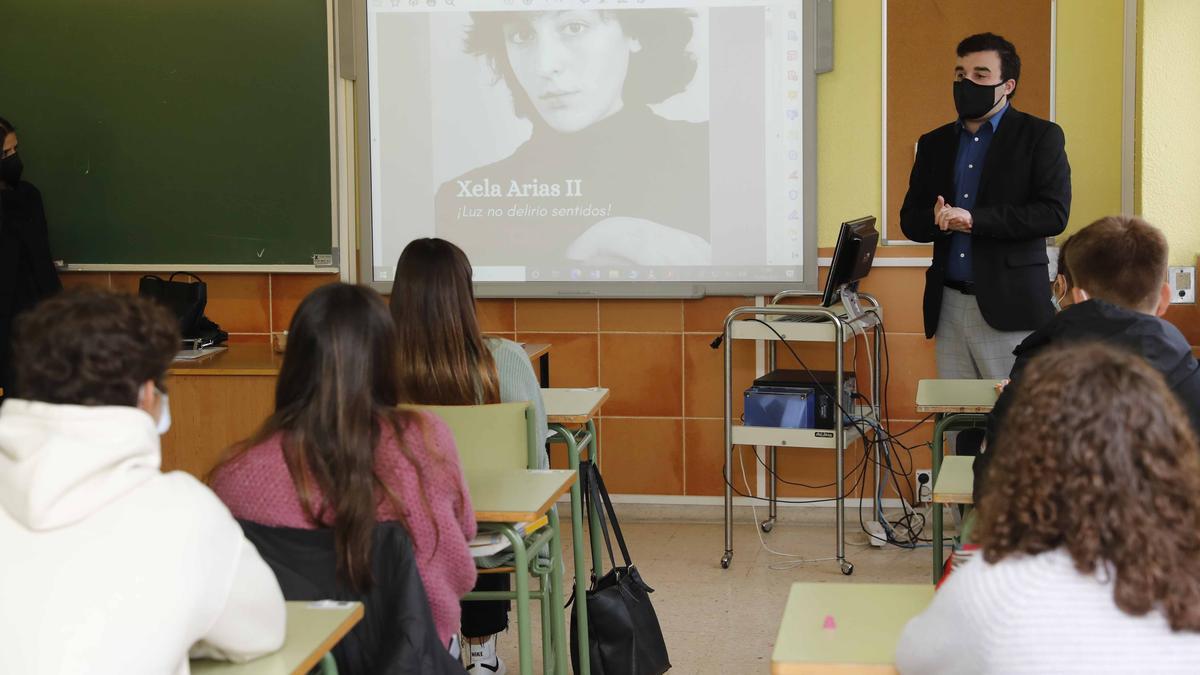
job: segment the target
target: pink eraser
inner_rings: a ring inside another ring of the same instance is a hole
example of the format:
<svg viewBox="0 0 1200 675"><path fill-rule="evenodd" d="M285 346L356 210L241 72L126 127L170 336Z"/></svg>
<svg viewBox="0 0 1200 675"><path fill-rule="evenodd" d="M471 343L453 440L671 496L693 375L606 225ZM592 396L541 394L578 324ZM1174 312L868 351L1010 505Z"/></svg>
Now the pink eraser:
<svg viewBox="0 0 1200 675"><path fill-rule="evenodd" d="M830 630L834 630L837 628L835 620L832 615L826 615L824 619L823 625L823 629Z"/></svg>

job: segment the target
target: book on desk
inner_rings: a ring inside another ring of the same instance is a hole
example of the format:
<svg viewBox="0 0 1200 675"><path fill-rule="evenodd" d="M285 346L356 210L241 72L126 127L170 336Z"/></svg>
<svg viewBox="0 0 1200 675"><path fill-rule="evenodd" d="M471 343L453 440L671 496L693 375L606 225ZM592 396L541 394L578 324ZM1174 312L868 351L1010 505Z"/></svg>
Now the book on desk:
<svg viewBox="0 0 1200 675"><path fill-rule="evenodd" d="M503 534L499 532L484 531L479 533L470 541L470 550L473 558L478 558L491 556L510 548L511 544ZM548 516L544 515L532 521L516 524L512 527L523 537L542 528L548 524Z"/></svg>

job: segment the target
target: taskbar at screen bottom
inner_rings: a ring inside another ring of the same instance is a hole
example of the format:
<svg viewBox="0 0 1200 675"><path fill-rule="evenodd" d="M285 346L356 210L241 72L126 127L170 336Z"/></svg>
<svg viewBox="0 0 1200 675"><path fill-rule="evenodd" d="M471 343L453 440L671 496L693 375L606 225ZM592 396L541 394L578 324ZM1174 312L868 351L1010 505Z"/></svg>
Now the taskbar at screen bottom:
<svg viewBox="0 0 1200 675"><path fill-rule="evenodd" d="M690 282L729 282L788 281L803 279L802 267L796 266L682 266L678 267L658 266L612 266L547 267L521 266L474 266L472 279L476 282L618 282L641 281ZM389 282L395 279L395 267L374 267L374 278L375 282Z"/></svg>

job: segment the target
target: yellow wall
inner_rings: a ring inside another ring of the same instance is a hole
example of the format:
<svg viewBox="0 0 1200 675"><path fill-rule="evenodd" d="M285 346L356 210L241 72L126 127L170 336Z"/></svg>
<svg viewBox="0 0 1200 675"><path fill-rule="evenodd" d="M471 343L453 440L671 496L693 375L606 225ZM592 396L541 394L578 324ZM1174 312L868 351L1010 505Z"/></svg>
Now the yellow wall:
<svg viewBox="0 0 1200 675"><path fill-rule="evenodd" d="M1057 0L1056 119L1064 127L1073 174L1073 203L1069 230L1077 229L1101 216L1120 212L1121 113L1123 0ZM882 17L880 0L841 0L835 4L835 50L834 71L818 76L818 198L819 246L833 246L841 216L863 212L877 213L881 207L882 155L881 91L882 85ZM1200 0L1176 0L1175 4L1187 4L1200 12ZM1200 87L1192 88L1200 97ZM1191 153L1199 161L1200 153Z"/></svg>
<svg viewBox="0 0 1200 675"><path fill-rule="evenodd" d="M834 246L841 220L864 214L878 214L881 207L882 155L881 95L882 81L882 18L880 0L841 0L834 4L834 67L831 72L817 76L818 141L817 208L819 246Z"/></svg>
<svg viewBox="0 0 1200 675"><path fill-rule="evenodd" d="M1123 0L1057 0L1056 89L1056 120L1064 129L1072 172L1073 198L1068 233L1077 230L1101 217L1121 212L1121 142L1123 66Z"/></svg>
<svg viewBox="0 0 1200 675"><path fill-rule="evenodd" d="M1200 212L1200 135L1196 132L1200 101L1200 42L1196 39L1200 28L1200 3L1195 0L1146 0L1141 7L1139 33L1141 53L1139 107L1140 205L1146 218L1166 231L1170 242L1172 264L1193 265L1200 250L1200 228L1196 225Z"/></svg>

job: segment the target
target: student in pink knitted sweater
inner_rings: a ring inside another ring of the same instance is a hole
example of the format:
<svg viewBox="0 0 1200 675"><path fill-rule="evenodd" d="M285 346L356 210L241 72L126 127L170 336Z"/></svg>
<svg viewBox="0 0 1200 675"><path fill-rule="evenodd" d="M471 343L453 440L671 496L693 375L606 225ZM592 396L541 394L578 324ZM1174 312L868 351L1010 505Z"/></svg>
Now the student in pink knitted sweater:
<svg viewBox="0 0 1200 675"><path fill-rule="evenodd" d="M408 530L439 636L449 648L460 627L460 598L473 587L477 575L468 544L477 528L451 431L434 414L397 410L396 349L397 339L393 320L381 297L368 288L338 283L318 288L301 303L290 325L288 346L276 388L276 411L252 438L235 447L210 476L210 485L235 516L270 526L335 529L339 579L358 590L369 589L371 532L377 521L401 521Z"/></svg>

